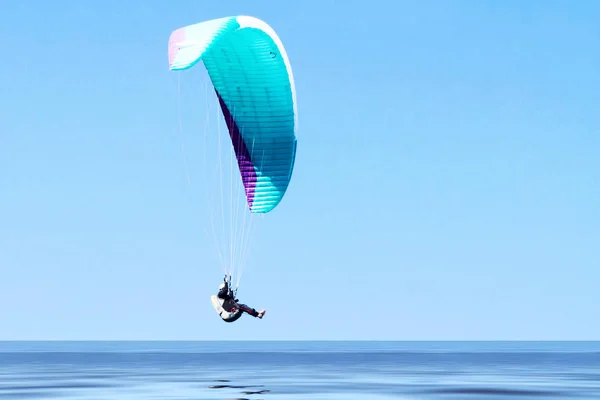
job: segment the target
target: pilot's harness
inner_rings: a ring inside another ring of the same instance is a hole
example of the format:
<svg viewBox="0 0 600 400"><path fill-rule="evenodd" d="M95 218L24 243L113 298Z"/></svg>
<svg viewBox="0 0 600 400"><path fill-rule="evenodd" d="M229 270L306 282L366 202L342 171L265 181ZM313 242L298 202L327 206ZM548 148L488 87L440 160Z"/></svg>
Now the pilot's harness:
<svg viewBox="0 0 600 400"><path fill-rule="evenodd" d="M231 282L232 278L230 274L229 277L226 275L225 274L224 281L228 288L228 294L233 298L234 302L238 303L237 302L236 296L237 298L237 292L238 288L236 286L235 290L232 290Z"/></svg>

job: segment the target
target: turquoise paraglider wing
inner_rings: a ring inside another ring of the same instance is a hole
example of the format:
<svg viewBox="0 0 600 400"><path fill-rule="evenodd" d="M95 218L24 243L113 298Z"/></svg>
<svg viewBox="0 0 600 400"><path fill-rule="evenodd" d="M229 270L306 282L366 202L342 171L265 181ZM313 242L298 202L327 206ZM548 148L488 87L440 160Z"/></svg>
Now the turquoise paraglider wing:
<svg viewBox="0 0 600 400"><path fill-rule="evenodd" d="M295 85L289 60L282 42L272 28L261 20L246 16L237 16L216 19L177 29L170 36L168 48L170 70L186 70L202 60L207 70L217 95L236 155L249 209L255 213L266 213L272 210L279 204L287 189L293 172L296 152L297 111Z"/></svg>

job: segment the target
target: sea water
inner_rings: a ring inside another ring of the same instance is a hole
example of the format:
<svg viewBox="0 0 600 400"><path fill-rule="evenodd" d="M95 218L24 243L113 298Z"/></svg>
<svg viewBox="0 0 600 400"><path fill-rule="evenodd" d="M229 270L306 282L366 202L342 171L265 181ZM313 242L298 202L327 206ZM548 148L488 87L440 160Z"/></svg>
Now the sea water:
<svg viewBox="0 0 600 400"><path fill-rule="evenodd" d="M379 400L388 399L524 400L561 399L600 400L600 342L226 342L0 342L0 400L25 399L149 399L189 400L212 399L349 399Z"/></svg>

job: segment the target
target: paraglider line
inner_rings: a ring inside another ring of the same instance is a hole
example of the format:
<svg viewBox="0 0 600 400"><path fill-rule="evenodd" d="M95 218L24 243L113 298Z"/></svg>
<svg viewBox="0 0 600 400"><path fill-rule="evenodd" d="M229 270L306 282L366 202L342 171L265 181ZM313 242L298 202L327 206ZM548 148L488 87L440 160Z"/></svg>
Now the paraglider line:
<svg viewBox="0 0 600 400"><path fill-rule="evenodd" d="M181 72L178 76L178 111L179 129L180 149L182 153L183 160L186 176L187 182L191 187L191 182L185 152L183 140L182 114L181 105L181 90L180 86L181 80Z"/></svg>

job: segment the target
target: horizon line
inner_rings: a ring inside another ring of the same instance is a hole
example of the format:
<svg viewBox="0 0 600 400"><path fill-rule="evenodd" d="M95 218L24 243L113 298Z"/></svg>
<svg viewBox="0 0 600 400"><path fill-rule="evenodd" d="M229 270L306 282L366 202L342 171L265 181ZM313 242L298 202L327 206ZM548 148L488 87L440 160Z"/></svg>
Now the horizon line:
<svg viewBox="0 0 600 400"><path fill-rule="evenodd" d="M600 339L0 339L0 343L13 342L105 342L145 342L149 343L168 342L190 343L213 342L358 342L379 342L383 343L402 342L422 342L420 343L444 342L539 342L600 342Z"/></svg>

